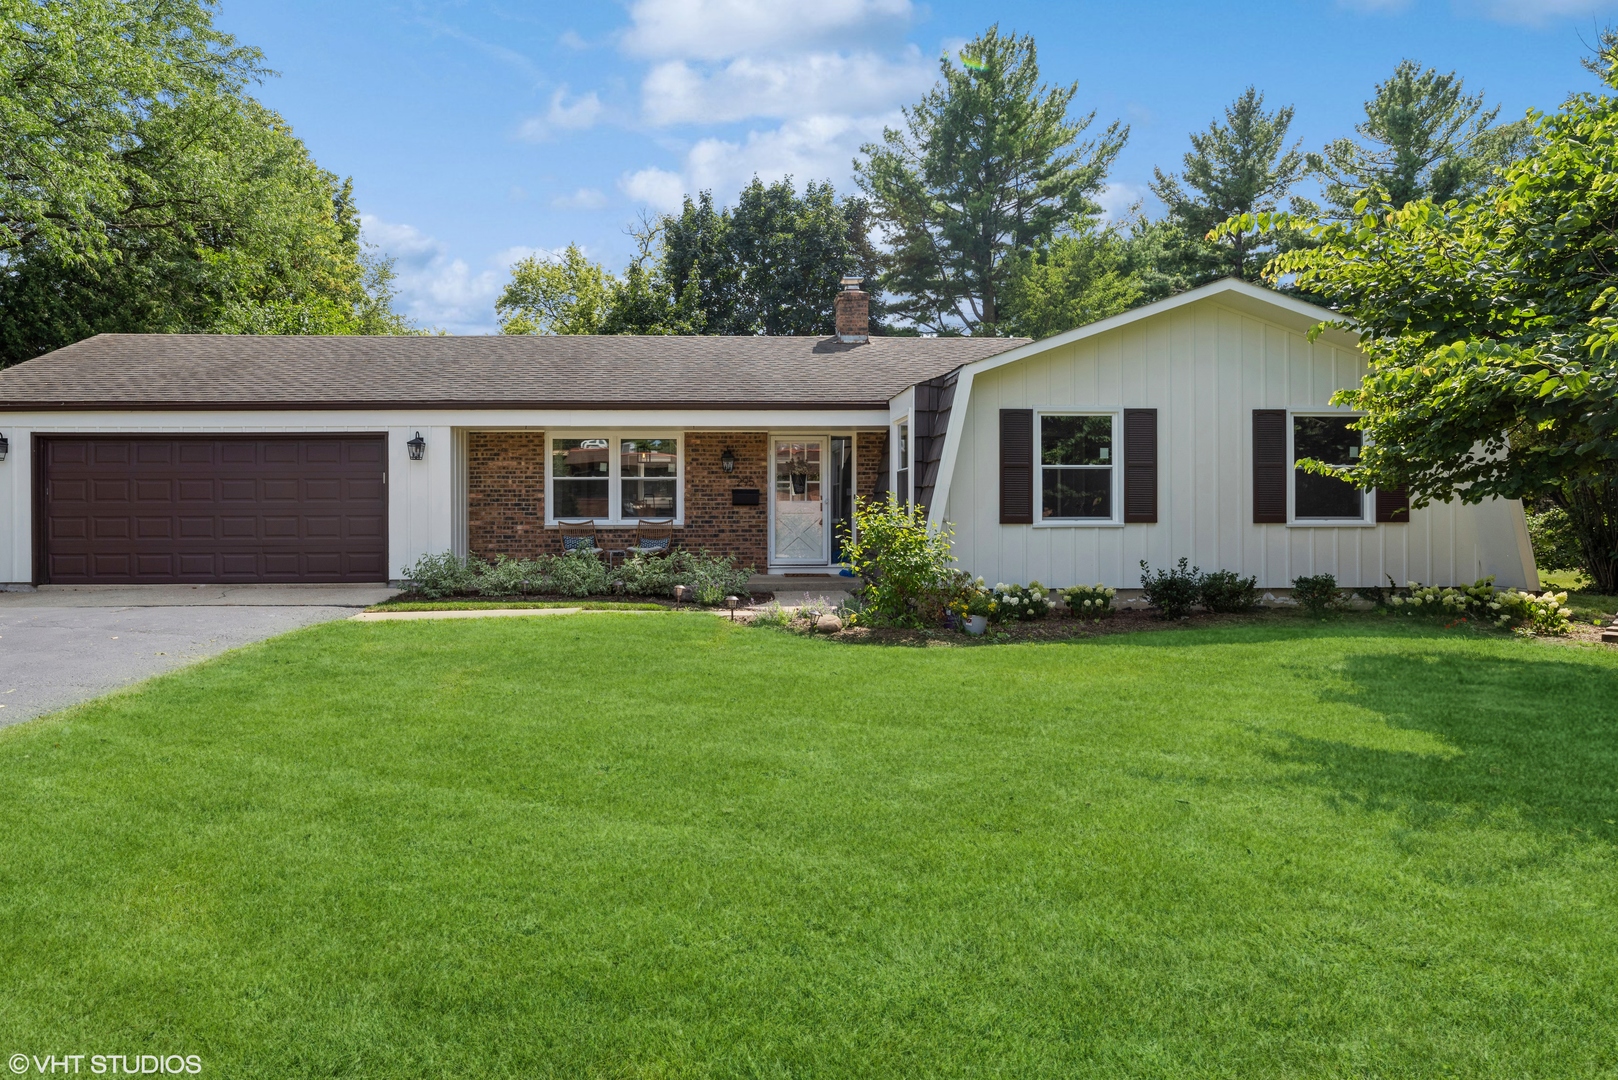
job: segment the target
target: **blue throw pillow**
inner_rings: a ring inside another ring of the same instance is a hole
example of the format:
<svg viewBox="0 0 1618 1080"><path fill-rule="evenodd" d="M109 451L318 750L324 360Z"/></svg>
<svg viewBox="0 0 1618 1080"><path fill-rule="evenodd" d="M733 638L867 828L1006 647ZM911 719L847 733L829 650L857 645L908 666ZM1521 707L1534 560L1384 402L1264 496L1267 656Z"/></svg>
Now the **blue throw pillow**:
<svg viewBox="0 0 1618 1080"><path fill-rule="evenodd" d="M593 550L595 546L593 537L587 536L563 536L563 543L564 551L571 551L582 550L586 551Z"/></svg>
<svg viewBox="0 0 1618 1080"><path fill-rule="evenodd" d="M639 545L641 551L667 551L671 540L667 537L655 539L647 538L640 538Z"/></svg>

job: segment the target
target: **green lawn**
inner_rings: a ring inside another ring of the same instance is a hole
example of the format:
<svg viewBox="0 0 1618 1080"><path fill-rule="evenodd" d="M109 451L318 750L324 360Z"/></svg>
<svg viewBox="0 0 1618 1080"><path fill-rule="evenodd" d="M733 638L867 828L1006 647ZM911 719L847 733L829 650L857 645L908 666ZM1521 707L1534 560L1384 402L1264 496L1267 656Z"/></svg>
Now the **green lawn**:
<svg viewBox="0 0 1618 1080"><path fill-rule="evenodd" d="M1300 620L976 649L849 646L678 614L324 625L289 635L0 736L0 1053L196 1053L209 1077L1615 1077L1618 1063L1618 657L1605 650L1403 626L1384 619Z"/></svg>

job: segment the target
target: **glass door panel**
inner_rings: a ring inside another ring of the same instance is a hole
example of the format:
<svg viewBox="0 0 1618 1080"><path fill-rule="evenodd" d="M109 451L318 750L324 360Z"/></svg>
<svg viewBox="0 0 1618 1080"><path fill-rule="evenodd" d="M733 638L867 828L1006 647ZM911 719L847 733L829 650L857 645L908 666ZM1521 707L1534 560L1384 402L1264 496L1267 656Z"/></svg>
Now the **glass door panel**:
<svg viewBox="0 0 1618 1080"><path fill-rule="evenodd" d="M827 519L823 493L824 440L815 438L775 439L773 446L773 508L772 561L823 564L827 561Z"/></svg>

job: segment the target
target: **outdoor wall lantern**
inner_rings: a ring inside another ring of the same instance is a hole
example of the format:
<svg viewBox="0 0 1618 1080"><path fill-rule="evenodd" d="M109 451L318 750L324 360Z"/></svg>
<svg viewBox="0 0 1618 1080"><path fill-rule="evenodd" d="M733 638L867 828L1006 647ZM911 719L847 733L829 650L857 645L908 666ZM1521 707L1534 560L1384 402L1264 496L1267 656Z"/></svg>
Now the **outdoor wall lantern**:
<svg viewBox="0 0 1618 1080"><path fill-rule="evenodd" d="M4 461L8 455L9 449L9 439L0 433L0 461Z"/></svg>
<svg viewBox="0 0 1618 1080"><path fill-rule="evenodd" d="M732 449L726 448L722 453L720 461L723 471L728 474L734 472L735 462L735 456Z"/></svg>
<svg viewBox="0 0 1618 1080"><path fill-rule="evenodd" d="M418 430L413 438L406 443L410 460L417 461L423 460L426 446L426 441Z"/></svg>

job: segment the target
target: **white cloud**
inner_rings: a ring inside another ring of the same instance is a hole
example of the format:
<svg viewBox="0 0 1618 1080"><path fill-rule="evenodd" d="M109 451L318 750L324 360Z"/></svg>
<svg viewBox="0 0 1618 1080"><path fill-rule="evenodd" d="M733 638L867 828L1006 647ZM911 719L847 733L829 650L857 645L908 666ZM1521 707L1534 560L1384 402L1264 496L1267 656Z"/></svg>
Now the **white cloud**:
<svg viewBox="0 0 1618 1080"><path fill-rule="evenodd" d="M826 41L868 38L884 29L895 30L906 26L916 13L911 0L635 0L630 9L632 24L621 39L624 48L635 55L716 60L780 48L799 49Z"/></svg>
<svg viewBox="0 0 1618 1080"><path fill-rule="evenodd" d="M650 167L624 177L619 186L632 199L660 212L678 211L685 194L711 189L723 203L756 175L767 182L791 175L797 182L830 180L844 193L853 189L851 164L861 145L880 138L883 125L898 122L897 114L881 116L822 115L793 120L774 130L750 132L743 141L733 141L712 137L697 142L687 151L681 172Z"/></svg>
<svg viewBox="0 0 1618 1080"><path fill-rule="evenodd" d="M567 96L567 87L563 85L553 92L546 114L527 119L519 126L518 137L526 141L538 142L547 140L558 131L586 130L594 126L603 114L604 107L596 92L592 91L569 102Z"/></svg>
<svg viewBox="0 0 1618 1080"><path fill-rule="evenodd" d="M621 189L632 199L660 212L674 212L680 209L686 189L684 180L679 174L657 168L651 167L626 175L620 182Z"/></svg>
<svg viewBox="0 0 1618 1080"><path fill-rule="evenodd" d="M551 205L558 208L567 209L594 210L601 209L608 205L608 197L599 189L580 187L571 194L553 198Z"/></svg>
<svg viewBox="0 0 1618 1080"><path fill-rule="evenodd" d="M574 30L570 29L563 32L558 39L559 44L574 50L583 50L589 48L588 42Z"/></svg>
<svg viewBox="0 0 1618 1080"><path fill-rule="evenodd" d="M1143 201L1149 193L1146 189L1128 183L1107 183L1096 197L1096 202L1101 206L1103 220L1115 222L1124 220L1135 206Z"/></svg>
<svg viewBox="0 0 1618 1080"><path fill-rule="evenodd" d="M510 249L489 259L490 267L476 272L462 259L450 255L446 244L410 225L388 222L371 215L362 217L364 238L395 259L399 306L404 315L419 326L469 334L497 332L492 305L506 279L505 268L520 255L510 256L512 251L535 251L539 249Z"/></svg>
<svg viewBox="0 0 1618 1080"><path fill-rule="evenodd" d="M740 57L711 72L679 59L655 66L642 83L643 113L651 124L722 123L753 117L797 117L834 113L884 111L922 95L936 77L933 64L912 46L894 61L868 52L848 54L821 52L779 57Z"/></svg>

